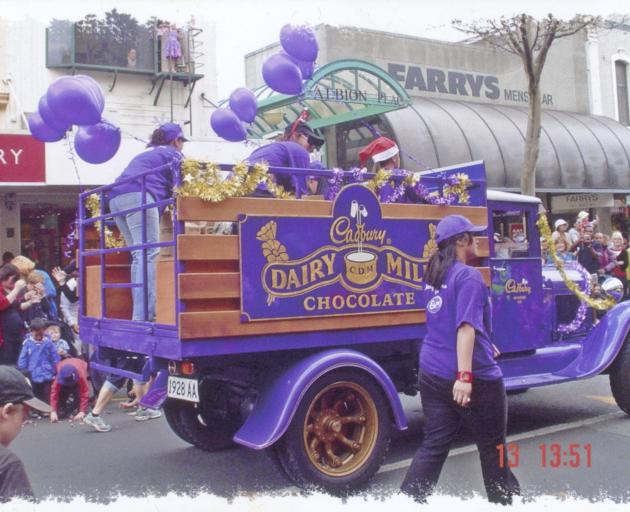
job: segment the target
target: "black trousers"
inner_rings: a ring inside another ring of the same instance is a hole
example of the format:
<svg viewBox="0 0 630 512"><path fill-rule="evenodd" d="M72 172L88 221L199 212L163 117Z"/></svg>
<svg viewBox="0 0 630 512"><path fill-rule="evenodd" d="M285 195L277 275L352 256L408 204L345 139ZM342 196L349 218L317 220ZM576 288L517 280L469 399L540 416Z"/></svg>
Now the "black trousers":
<svg viewBox="0 0 630 512"><path fill-rule="evenodd" d="M45 381L43 382L32 382L33 393L35 397L43 401L48 404L50 403L50 397L52 381Z"/></svg>
<svg viewBox="0 0 630 512"><path fill-rule="evenodd" d="M420 448L416 453L400 490L423 503L437 483L451 445L463 424L467 424L471 431L479 451L484 483L489 501L494 503L511 504L513 495L520 494L519 483L507 465L507 450L503 450L504 459L501 463L497 446L505 443L507 423L507 399L502 379L490 380L475 379L473 383L470 407L461 407L454 402L452 392L454 381L423 373L420 378L420 392L425 419L423 440Z"/></svg>

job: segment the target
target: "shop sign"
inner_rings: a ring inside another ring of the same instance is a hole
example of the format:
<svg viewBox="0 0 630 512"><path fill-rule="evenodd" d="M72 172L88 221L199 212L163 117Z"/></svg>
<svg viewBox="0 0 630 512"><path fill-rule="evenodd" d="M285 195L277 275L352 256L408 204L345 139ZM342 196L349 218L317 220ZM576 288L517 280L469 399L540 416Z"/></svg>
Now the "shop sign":
<svg viewBox="0 0 630 512"><path fill-rule="evenodd" d="M29 135L16 135L2 134L0 137L0 183L17 183L22 182L37 183L41 183L45 182L45 146L43 142L38 141Z"/></svg>
<svg viewBox="0 0 630 512"><path fill-rule="evenodd" d="M364 104L387 105L400 106L400 98L395 95L389 95L381 92L377 93L370 93L363 90L344 88L330 88L317 85L313 88L305 91L305 96L310 99L344 103L357 103Z"/></svg>
<svg viewBox="0 0 630 512"><path fill-rule="evenodd" d="M552 197L551 201L552 211L556 212L565 211L575 211L593 208L605 208L614 206L614 199L612 193L579 193Z"/></svg>
<svg viewBox="0 0 630 512"><path fill-rule="evenodd" d="M529 93L525 90L502 86L498 76L452 70L447 70L431 67L425 67L387 62L388 73L400 83L411 95L427 92L452 96L479 98L492 101L502 101L508 103L516 103L527 104L529 100ZM554 106L554 100L552 94L542 93L541 98L542 104L546 106Z"/></svg>
<svg viewBox="0 0 630 512"><path fill-rule="evenodd" d="M431 252L435 247L436 222L417 219L382 219L381 206L374 194L363 185L350 185L342 190L334 203L332 215L328 217L247 216L240 220L240 236L242 321L329 316L422 309L422 297L424 268Z"/></svg>

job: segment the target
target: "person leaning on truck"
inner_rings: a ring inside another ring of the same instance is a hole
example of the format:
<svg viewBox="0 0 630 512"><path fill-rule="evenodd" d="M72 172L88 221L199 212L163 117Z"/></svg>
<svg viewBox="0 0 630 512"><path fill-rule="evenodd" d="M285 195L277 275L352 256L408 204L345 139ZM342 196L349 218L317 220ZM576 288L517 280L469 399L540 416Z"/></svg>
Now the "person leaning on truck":
<svg viewBox="0 0 630 512"><path fill-rule="evenodd" d="M173 189L176 184L178 170L183 156L181 152L186 141L181 126L174 123L165 123L153 132L147 148L141 153L134 157L122 173L115 181L108 195L111 213L142 206L142 178L122 183L121 181L151 170L156 171L145 175L146 202L151 203L161 201L172 197ZM155 260L159 252L159 248L154 247L147 250L148 319L144 317L144 293L141 287L132 288L133 306L132 320L154 320L156 299L155 288ZM142 244L142 211L136 211L126 214L115 216L115 221L128 246ZM159 239L159 225L162 208L150 208L146 210L146 243L157 243ZM143 261L142 250L132 251L131 279L133 283L143 283Z"/></svg>
<svg viewBox="0 0 630 512"><path fill-rule="evenodd" d="M292 124L288 126L281 140L258 148L251 153L247 160L252 165L259 162L264 162L273 167L284 167L304 169L311 168L310 153L321 147L324 143L324 139L318 134L300 117ZM295 192L295 188L291 175L277 175L275 179L286 191ZM271 197L271 193L261 184L258 189L251 195L255 197ZM299 176L297 181L303 195L308 192L306 176Z"/></svg>
<svg viewBox="0 0 630 512"><path fill-rule="evenodd" d="M420 360L420 392L425 419L423 440L402 483L401 491L424 503L435 486L451 445L464 422L468 424L479 450L483 478L489 501L504 504L511 504L513 494L520 494L519 482L508 467L506 450L499 451L496 446L505 445L507 418L507 399L500 368L494 358L493 347L490 340L491 312L488 290L478 270L465 264L468 258L473 258L472 233L483 231L485 227L475 226L462 215L449 215L437 224L438 249L430 258L425 275L427 286L426 324L427 332L422 342ZM504 453L501 461L499 453Z"/></svg>

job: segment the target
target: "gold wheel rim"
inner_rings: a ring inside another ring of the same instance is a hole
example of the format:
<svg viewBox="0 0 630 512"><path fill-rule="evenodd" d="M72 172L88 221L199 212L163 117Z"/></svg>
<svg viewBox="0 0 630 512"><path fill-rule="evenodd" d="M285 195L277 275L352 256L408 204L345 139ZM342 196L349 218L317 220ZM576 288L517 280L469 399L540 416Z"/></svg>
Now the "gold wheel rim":
<svg viewBox="0 0 630 512"><path fill-rule="evenodd" d="M304 448L311 464L324 474L333 477L342 477L353 473L366 463L373 451L378 433L378 415L375 403L365 388L353 382L342 381L330 384L318 393L309 405L304 424Z"/></svg>

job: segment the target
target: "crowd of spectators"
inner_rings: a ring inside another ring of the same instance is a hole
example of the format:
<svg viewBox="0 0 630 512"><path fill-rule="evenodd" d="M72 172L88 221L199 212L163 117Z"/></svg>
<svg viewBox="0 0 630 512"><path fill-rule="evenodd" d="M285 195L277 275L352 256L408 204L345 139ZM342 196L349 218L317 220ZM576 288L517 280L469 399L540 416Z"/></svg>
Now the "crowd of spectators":
<svg viewBox="0 0 630 512"><path fill-rule="evenodd" d="M614 229L610 234L598 230L598 218L590 220L588 212L582 210L571 227L567 221L561 218L555 221L552 237L557 255L564 261L576 261L590 273L596 276L600 283L613 276L622 282L625 293L625 299L629 297L628 283L630 279L630 268L628 264L630 257L630 250L626 233L620 229ZM547 263L552 263L551 257L543 239L542 242L543 257Z"/></svg>

